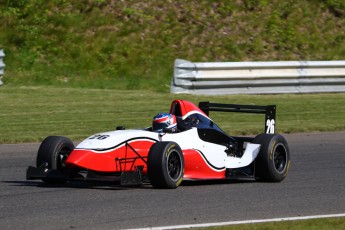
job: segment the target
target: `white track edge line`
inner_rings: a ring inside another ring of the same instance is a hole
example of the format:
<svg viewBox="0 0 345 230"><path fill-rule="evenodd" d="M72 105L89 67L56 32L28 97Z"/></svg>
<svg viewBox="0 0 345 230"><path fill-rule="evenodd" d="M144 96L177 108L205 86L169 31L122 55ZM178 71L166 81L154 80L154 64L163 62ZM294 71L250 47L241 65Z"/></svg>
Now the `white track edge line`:
<svg viewBox="0 0 345 230"><path fill-rule="evenodd" d="M212 227L229 225L250 224L261 223L270 222L289 221L304 220L313 219L324 218L328 218L345 217L345 213L341 213L343 214L334 214L320 215L308 216L286 217L281 218L265 219L250 220L236 221L222 222L198 224L182 225L169 226L153 227L142 228L128 229L129 230L163 230L180 229L197 228L208 227Z"/></svg>

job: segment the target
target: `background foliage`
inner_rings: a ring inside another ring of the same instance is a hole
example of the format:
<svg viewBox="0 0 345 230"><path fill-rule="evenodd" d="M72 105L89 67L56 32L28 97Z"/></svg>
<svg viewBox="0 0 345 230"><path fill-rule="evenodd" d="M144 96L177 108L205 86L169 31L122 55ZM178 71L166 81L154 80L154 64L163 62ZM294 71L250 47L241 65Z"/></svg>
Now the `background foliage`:
<svg viewBox="0 0 345 230"><path fill-rule="evenodd" d="M168 92L173 70L174 59L180 58L192 61L265 61L288 60L328 60L345 59L345 0L307 0L303 1L293 0L239 0L233 1L217 0L161 0L144 1L92 0L69 1L65 0L0 0L0 48L5 49L5 60L6 66L4 80L5 84L18 85L58 85L97 88L134 89L147 89Z"/></svg>

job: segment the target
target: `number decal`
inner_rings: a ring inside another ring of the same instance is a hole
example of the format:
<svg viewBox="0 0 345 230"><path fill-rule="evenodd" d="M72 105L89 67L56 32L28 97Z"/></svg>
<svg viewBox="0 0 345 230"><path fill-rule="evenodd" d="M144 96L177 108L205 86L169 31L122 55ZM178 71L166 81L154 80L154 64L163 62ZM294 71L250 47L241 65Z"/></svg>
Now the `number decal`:
<svg viewBox="0 0 345 230"><path fill-rule="evenodd" d="M98 135L100 134L92 136L88 139L94 139L103 140L109 137L109 135Z"/></svg>
<svg viewBox="0 0 345 230"><path fill-rule="evenodd" d="M266 133L274 134L275 132L275 120L273 119L270 120L269 118L266 122L266 126L267 128Z"/></svg>

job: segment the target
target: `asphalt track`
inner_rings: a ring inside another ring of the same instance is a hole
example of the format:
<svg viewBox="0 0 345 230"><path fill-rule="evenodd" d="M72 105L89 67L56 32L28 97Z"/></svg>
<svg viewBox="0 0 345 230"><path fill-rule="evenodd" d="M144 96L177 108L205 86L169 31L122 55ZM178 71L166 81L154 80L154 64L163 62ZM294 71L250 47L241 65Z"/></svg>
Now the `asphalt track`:
<svg viewBox="0 0 345 230"><path fill-rule="evenodd" d="M192 182L184 183L177 190L160 190L154 189L149 185L135 188L113 185L93 184L77 182L71 183L58 187L48 187L37 181L25 181L25 174L26 166L35 164L35 157L39 144L0 145L0 226L1 230L10 229L116 229L136 228L221 222L303 216L345 213L345 132L330 133L294 134L285 135L290 147L292 162L288 177L282 183L268 183L244 181Z"/></svg>

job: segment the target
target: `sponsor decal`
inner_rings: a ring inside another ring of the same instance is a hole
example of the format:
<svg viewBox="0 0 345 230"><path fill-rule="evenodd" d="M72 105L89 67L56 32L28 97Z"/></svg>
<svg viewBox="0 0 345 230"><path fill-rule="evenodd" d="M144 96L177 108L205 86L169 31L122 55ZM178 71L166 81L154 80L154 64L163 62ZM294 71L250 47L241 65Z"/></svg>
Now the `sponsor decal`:
<svg viewBox="0 0 345 230"><path fill-rule="evenodd" d="M183 177L182 177L177 181L176 186L178 186L182 183L183 179Z"/></svg>
<svg viewBox="0 0 345 230"><path fill-rule="evenodd" d="M172 144L168 149L166 153L166 157L168 157L168 155L171 151L171 149L175 148L176 145L174 144Z"/></svg>
<svg viewBox="0 0 345 230"><path fill-rule="evenodd" d="M287 166L286 173L285 171L284 177L286 177L290 167L290 161L289 159Z"/></svg>
<svg viewBox="0 0 345 230"><path fill-rule="evenodd" d="M274 159L273 158L273 153L275 150L277 146L276 145L276 141L274 141L271 145L271 150L269 156L270 160Z"/></svg>

